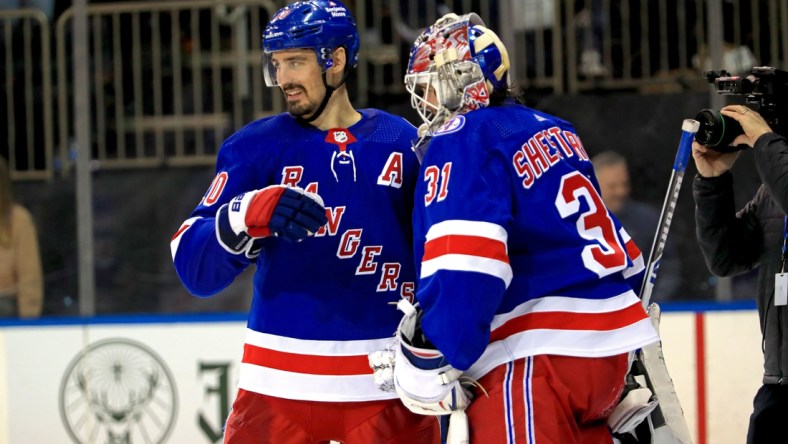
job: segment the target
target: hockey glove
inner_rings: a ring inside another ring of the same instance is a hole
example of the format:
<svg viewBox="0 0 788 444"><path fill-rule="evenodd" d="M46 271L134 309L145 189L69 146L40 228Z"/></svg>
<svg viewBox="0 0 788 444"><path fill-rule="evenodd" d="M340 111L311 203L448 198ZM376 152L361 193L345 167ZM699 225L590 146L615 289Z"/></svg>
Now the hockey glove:
<svg viewBox="0 0 788 444"><path fill-rule="evenodd" d="M395 349L395 359L393 376L395 390L405 406L414 413L425 415L448 415L469 407L471 400L470 392L461 384L462 371L454 368L447 362L444 357L421 333L420 321L423 312L403 298L397 306L405 313L398 329L399 344Z"/></svg>
<svg viewBox="0 0 788 444"><path fill-rule="evenodd" d="M328 222L322 200L317 194L306 192L300 188L276 185L238 195L219 209L216 218L216 231L219 242L228 251L235 254L244 252L251 247L253 239L276 236L291 242L298 242L313 234Z"/></svg>

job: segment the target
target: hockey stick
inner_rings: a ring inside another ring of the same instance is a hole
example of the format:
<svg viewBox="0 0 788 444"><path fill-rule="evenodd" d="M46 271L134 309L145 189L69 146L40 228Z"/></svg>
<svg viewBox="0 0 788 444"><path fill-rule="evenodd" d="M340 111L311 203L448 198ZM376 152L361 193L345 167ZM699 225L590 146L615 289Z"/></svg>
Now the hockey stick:
<svg viewBox="0 0 788 444"><path fill-rule="evenodd" d="M684 418L682 409L663 357L661 341L643 347L637 354L636 372L641 372L646 378L648 387L658 401L658 405L649 415L644 424L648 424L647 434L651 443L656 444L678 443L676 444L691 444L690 434ZM682 123L682 134L675 160L671 177L646 268L640 294L642 304L647 310L655 328L659 331L660 309L656 303L650 304L651 296L681 187L685 170L688 163L694 137L699 128L699 121L687 119Z"/></svg>
<svg viewBox="0 0 788 444"><path fill-rule="evenodd" d="M700 123L692 119L685 119L682 125L682 135L674 163L670 181L661 212L655 236L648 259L644 278L640 291L640 295L644 308L648 307L667 238L669 228L671 224L684 174L691 152L694 137L698 130Z"/></svg>

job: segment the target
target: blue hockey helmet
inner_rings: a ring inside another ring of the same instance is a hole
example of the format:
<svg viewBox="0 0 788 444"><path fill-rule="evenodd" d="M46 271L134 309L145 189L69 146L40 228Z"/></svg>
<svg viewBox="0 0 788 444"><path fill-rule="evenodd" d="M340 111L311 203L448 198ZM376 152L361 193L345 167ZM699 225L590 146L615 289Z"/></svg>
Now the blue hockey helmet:
<svg viewBox="0 0 788 444"><path fill-rule="evenodd" d="M347 69L357 66L359 49L359 37L355 21L350 11L339 1L313 0L296 2L281 9L273 15L263 34L263 48L264 52L263 69L267 86L277 86L276 71L270 62L270 55L275 52L290 49L314 49L318 62L324 71L333 65L332 52L339 47L344 47L347 54Z"/></svg>
<svg viewBox="0 0 788 444"><path fill-rule="evenodd" d="M406 88L411 95L411 104L432 130L451 114L468 112L488 105L491 93L508 87L509 58L506 48L496 34L485 26L482 20L475 14L462 15L447 14L424 32L413 45L405 78ZM429 93L433 93L436 103L432 103Z"/></svg>

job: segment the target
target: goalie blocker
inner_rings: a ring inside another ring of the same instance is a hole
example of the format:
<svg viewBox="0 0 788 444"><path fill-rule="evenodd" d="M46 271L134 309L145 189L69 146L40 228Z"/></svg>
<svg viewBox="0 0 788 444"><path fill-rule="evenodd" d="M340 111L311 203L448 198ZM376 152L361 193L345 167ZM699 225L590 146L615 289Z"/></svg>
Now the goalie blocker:
<svg viewBox="0 0 788 444"><path fill-rule="evenodd" d="M442 354L425 338L421 331L420 322L422 311L405 299L401 299L397 305L398 309L405 313L396 332L396 341L390 349L371 353L369 357L369 362L374 371L375 382L382 391L395 391L402 402L409 410L417 414L439 416L450 415L446 440L446 444L459 444L468 442L468 421L464 411L470 404L472 399L470 391L462 384L473 385L472 381L461 376L463 372L450 366Z"/></svg>

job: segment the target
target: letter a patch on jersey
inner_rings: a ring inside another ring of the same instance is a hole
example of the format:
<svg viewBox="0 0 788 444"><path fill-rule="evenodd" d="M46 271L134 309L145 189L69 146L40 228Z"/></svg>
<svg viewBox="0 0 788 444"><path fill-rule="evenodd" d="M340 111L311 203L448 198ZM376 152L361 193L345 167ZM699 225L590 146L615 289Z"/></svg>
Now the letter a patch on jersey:
<svg viewBox="0 0 788 444"><path fill-rule="evenodd" d="M403 160L402 153L398 152L392 152L389 157L377 181L377 185L391 186L395 188L401 188L403 181Z"/></svg>

